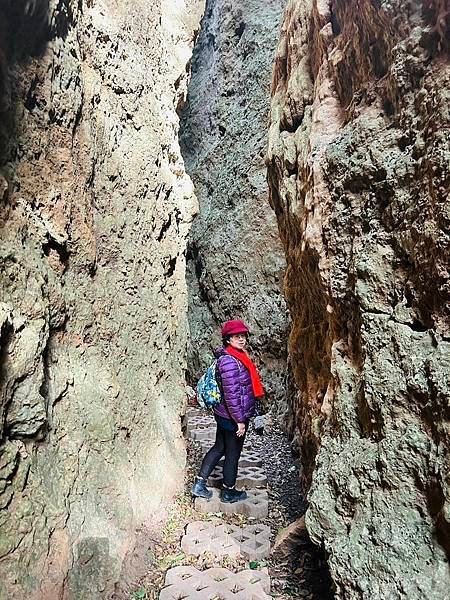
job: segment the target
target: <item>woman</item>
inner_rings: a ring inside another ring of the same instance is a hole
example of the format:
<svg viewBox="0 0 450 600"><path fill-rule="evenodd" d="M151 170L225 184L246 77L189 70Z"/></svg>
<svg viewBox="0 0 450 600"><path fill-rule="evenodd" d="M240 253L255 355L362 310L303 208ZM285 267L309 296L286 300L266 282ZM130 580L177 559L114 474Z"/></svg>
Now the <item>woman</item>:
<svg viewBox="0 0 450 600"><path fill-rule="evenodd" d="M220 497L223 502L231 503L246 499L247 495L245 491L237 491L235 487L239 460L248 427L249 420L254 415L256 399L263 396L264 392L258 372L245 349L249 330L242 320L229 320L222 327L222 333L223 347L216 350L218 380L221 384L222 394L221 403L214 408L214 414L217 425L216 437L214 445L207 453L204 458L198 475L192 489L192 495L210 499L213 493L206 487L207 480L220 460L224 455L223 476L223 484Z"/></svg>

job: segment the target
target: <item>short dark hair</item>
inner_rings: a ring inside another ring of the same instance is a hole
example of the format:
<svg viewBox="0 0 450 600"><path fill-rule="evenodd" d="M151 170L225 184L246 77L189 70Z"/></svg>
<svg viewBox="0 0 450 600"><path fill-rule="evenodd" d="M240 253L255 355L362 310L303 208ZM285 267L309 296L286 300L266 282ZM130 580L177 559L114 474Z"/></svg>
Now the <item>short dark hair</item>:
<svg viewBox="0 0 450 600"><path fill-rule="evenodd" d="M232 336L237 334L228 334L230 335L222 336L222 341L224 346L225 346L229 345L230 339ZM244 334L247 340L249 336L247 332L244 333Z"/></svg>

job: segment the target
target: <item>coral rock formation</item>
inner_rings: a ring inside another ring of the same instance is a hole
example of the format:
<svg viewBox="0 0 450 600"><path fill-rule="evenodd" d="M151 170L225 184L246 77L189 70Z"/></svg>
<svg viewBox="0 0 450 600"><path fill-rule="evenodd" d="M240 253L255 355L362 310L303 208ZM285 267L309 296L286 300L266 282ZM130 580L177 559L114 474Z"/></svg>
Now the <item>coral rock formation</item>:
<svg viewBox="0 0 450 600"><path fill-rule="evenodd" d="M444 304L449 292L448 253L449 133L450 70L448 61L450 18L447 3L440 0L417 2L349 0L291 2L287 6L274 68L268 166L271 203L276 213L287 259L285 290L293 322L289 348L298 392L292 403L290 427L298 432L305 461L304 480L310 487L306 524L313 539L326 547L338 598L376 598L441 599L449 596L450 578L448 566L450 523L448 377L450 362L448 307Z"/></svg>
<svg viewBox="0 0 450 600"><path fill-rule="evenodd" d="M137 526L150 526L162 504L182 483L184 449L178 416L184 397L185 350L187 338L185 268L186 239L197 203L179 151L177 108L186 94L188 62L203 8L201 1L174 2L38 0L1 3L0 77L1 252L0 263L2 294L0 305L1 340L0 551L1 569L0 598L41 599L110 597L127 553L132 550Z"/></svg>

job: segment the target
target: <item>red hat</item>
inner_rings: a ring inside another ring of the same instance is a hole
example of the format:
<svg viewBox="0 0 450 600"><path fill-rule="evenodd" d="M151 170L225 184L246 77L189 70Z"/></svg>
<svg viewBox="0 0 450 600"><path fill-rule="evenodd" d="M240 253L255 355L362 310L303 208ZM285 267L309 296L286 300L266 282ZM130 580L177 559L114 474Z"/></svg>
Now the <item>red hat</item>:
<svg viewBox="0 0 450 600"><path fill-rule="evenodd" d="M221 331L222 337L244 333L249 333L249 329L246 325L242 320L229 320L223 324Z"/></svg>

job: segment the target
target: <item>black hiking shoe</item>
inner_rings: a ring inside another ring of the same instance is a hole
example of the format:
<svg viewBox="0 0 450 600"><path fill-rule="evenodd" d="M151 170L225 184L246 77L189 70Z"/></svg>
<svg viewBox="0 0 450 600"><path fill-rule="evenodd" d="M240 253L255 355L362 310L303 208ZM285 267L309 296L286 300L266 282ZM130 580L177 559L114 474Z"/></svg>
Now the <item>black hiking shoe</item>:
<svg viewBox="0 0 450 600"><path fill-rule="evenodd" d="M239 491L233 488L228 488L224 487L221 491L220 496L221 501L225 503L233 503L247 499L247 493L244 491Z"/></svg>
<svg viewBox="0 0 450 600"><path fill-rule="evenodd" d="M213 495L212 491L206 487L206 481L200 477L196 477L196 480L192 488L191 492L193 496L198 497L205 498L209 500Z"/></svg>

